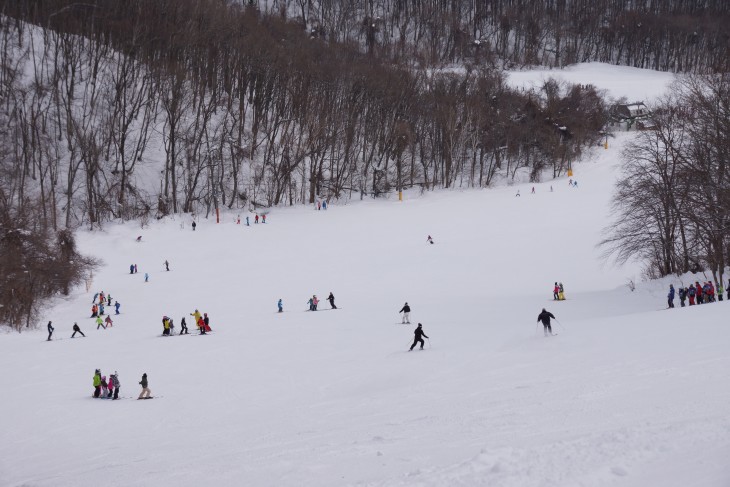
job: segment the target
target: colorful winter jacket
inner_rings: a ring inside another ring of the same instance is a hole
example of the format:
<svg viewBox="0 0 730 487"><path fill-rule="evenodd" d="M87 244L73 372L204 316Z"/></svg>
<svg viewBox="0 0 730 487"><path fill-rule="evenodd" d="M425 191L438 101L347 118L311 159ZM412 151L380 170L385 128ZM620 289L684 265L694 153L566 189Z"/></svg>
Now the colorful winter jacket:
<svg viewBox="0 0 730 487"><path fill-rule="evenodd" d="M101 375L99 374L95 374L93 380L93 386L95 387L99 387L101 384Z"/></svg>

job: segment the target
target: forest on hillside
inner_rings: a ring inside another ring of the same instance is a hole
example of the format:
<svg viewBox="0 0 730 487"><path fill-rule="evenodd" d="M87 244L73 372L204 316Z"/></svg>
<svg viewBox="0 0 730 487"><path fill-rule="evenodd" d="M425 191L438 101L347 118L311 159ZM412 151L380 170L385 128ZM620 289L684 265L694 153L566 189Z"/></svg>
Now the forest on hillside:
<svg viewBox="0 0 730 487"><path fill-rule="evenodd" d="M593 60L663 70L704 74L722 72L728 67L728 12L721 0L620 1L616 0L365 1L85 0L5 0L0 3L0 222L0 254L25 258L1 260L0 273L16 287L5 286L0 309L0 321L28 323L33 307L19 297L67 291L94 263L76 254L71 230L78 227L100 228L108 221L145 220L183 213L206 218L222 207L260 211L271 206L311 203L319 198L338 199L377 197L408 188L486 187L524 171L532 181L563 175L582 151L603 139L609 110L601 93L589 85L564 85L548 79L537 91L509 89L501 70L509 66L558 65ZM42 283L28 259L61 265L56 257L61 247L80 264L77 270L60 269Z"/></svg>

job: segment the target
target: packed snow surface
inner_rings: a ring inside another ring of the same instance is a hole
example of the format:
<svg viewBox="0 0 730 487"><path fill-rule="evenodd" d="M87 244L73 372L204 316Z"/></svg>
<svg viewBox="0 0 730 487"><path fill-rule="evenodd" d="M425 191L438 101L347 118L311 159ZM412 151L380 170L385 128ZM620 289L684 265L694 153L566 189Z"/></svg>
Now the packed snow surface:
<svg viewBox="0 0 730 487"><path fill-rule="evenodd" d="M508 71L507 83L513 87L532 88L539 88L546 80L553 78L575 84L592 84L602 90L606 90L607 94L614 99L625 98L630 102L640 101L651 102L666 91L669 86L675 79L675 74L625 66L617 66L605 63L591 62L577 64L568 66L563 69L535 69L519 71Z"/></svg>
<svg viewBox="0 0 730 487"><path fill-rule="evenodd" d="M5 486L479 486L601 486L730 486L730 327L727 322L730 302L665 310L667 281L641 284L636 264L619 269L603 263L596 245L608 220L608 209L624 134L576 168L577 188L569 187L567 177L540 183L490 189L406 194L405 200L366 200L319 211L310 207L273 209L264 224L235 224L236 214L225 213L220 224L201 218L194 233L188 217L158 221L145 228L130 224L79 234L81 250L103 259L88 292L82 287L65 300L47 303L40 331L0 335L0 485ZM190 313L197 309L210 315L212 335L161 337L163 315L186 320L195 334ZM97 330L89 316L93 295L102 289L123 305L110 330ZM97 367L106 375L119 371L122 401L92 399L92 376ZM535 319L543 306L556 315L555 336L545 338ZM424 351L408 351L418 321L430 338ZM144 371L155 400L136 401ZM552 301L553 282L564 282L567 301ZM59 340L46 342L45 320L53 320ZM412 306L411 324L401 324L400 309L406 301ZM313 293L321 299L319 312L304 311ZM69 339L75 320L88 337ZM324 300L330 291L336 296L336 311ZM283 298L285 313L276 313L277 299ZM634 293L625 285L632 277L638 284ZM129 274L129 264L138 264L139 273Z"/></svg>

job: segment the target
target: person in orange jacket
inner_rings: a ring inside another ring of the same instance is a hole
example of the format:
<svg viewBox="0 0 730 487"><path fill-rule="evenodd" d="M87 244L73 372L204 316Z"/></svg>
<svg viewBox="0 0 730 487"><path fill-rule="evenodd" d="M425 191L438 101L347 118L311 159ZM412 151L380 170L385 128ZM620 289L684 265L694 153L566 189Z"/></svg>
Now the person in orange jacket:
<svg viewBox="0 0 730 487"><path fill-rule="evenodd" d="M205 323L202 317L198 319L197 324L198 327L200 331L200 334L206 334L205 325Z"/></svg>

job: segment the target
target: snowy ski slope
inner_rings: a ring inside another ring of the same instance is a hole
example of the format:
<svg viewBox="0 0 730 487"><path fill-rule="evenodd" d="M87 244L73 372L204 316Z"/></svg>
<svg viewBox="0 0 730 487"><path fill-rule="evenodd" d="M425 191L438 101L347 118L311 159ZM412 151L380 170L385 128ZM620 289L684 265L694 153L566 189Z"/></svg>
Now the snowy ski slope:
<svg viewBox="0 0 730 487"><path fill-rule="evenodd" d="M729 302L664 311L667 284L679 279L641 283L637 264L618 269L602 264L595 246L606 223L619 152L630 135L622 135L575 168L579 188L568 188L567 177L535 185L527 184L484 190L407 193L405 199L355 202L321 211L299 207L272 210L265 224L235 225L236 214L226 214L221 225L203 219L193 233L189 217L157 222L145 229L129 224L79 236L81 250L104 259L89 292L79 288L70 298L47 304L44 320L53 320L59 340L46 343L44 330L0 335L0 486L504 486L693 486L726 487L730 484L730 401ZM209 314L214 332L207 336L160 337L162 316L187 317L196 308ZM123 305L111 329L97 331L89 318L92 295L102 289ZM91 399L93 369L120 373L122 401ZM542 306L557 315L556 336L545 338L534 322ZM330 290L336 295L337 311L305 312L307 298L316 293L325 311ZM430 338L426 351L407 352L418 321ZM147 372L154 401L135 401L142 373ZM565 283L567 301L553 303L551 291L554 280ZM407 300L412 308L411 325L402 325L398 311ZM69 339L73 322L77 321L88 338ZM625 284L630 277L639 282L633 294ZM276 314L277 299L283 298L286 313ZM129 275L129 264L138 264L139 274Z"/></svg>

